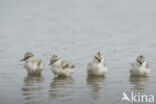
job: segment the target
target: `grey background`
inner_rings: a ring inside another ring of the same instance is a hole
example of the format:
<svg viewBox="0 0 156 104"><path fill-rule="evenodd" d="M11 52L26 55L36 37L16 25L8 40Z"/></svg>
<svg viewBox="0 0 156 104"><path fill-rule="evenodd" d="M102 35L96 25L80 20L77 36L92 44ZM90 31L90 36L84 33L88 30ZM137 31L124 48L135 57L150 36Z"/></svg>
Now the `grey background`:
<svg viewBox="0 0 156 104"><path fill-rule="evenodd" d="M129 94L132 92L139 92L145 94L152 94L156 95L156 73L155 69L156 67L156 54L156 4L155 0L0 0L0 84L0 104L79 104L81 103L86 104L121 104L122 92L125 92ZM54 78L54 75L52 74L48 65L51 54L57 54L62 58L70 61L76 65L76 71L72 78L62 79ZM92 60L93 56L97 51L101 51L104 55L105 61L108 65L108 70L107 77L104 79L87 78L86 69L86 65ZM43 73L42 77L33 77L27 76L27 73L23 67L23 63L18 61L23 58L23 56L26 51L31 51L45 62L45 70ZM135 61L136 57L141 54L146 56L152 72L149 78L134 79L129 77L130 63Z"/></svg>

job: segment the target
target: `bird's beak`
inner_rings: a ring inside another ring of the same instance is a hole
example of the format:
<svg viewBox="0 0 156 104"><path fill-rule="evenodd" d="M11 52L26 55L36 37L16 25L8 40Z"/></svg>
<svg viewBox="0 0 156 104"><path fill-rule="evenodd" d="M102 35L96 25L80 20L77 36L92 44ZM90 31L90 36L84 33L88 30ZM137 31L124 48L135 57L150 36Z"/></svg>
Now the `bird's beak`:
<svg viewBox="0 0 156 104"><path fill-rule="evenodd" d="M97 61L101 63L101 59L99 59L96 57L94 57Z"/></svg>
<svg viewBox="0 0 156 104"><path fill-rule="evenodd" d="M53 64L51 63L50 63L49 66Z"/></svg>
<svg viewBox="0 0 156 104"><path fill-rule="evenodd" d="M101 59L97 60L101 63Z"/></svg>
<svg viewBox="0 0 156 104"><path fill-rule="evenodd" d="M103 60L100 60L100 64L102 61Z"/></svg>
<svg viewBox="0 0 156 104"><path fill-rule="evenodd" d="M137 59L138 63L141 65L144 63L142 62L141 62Z"/></svg>
<svg viewBox="0 0 156 104"><path fill-rule="evenodd" d="M25 59L21 59L23 60L19 60L21 61L25 61Z"/></svg>

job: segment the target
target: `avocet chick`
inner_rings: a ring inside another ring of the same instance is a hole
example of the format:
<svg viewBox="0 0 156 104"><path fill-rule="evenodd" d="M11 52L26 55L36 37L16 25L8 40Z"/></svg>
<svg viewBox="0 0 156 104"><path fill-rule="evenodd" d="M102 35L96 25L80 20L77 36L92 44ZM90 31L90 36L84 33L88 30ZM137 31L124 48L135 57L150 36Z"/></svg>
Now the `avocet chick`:
<svg viewBox="0 0 156 104"><path fill-rule="evenodd" d="M44 64L41 59L35 57L33 53L29 52L26 52L24 56L24 59L20 60L21 61L25 61L24 67L27 71L29 75L40 75L43 70L44 66Z"/></svg>
<svg viewBox="0 0 156 104"><path fill-rule="evenodd" d="M52 71L55 75L60 76L66 76L64 77L69 76L70 76L74 73L75 69L75 66L72 64L64 60L61 60L61 57L60 59L57 55L53 55L50 61L50 64L48 65L52 65L51 68Z"/></svg>
<svg viewBox="0 0 156 104"><path fill-rule="evenodd" d="M92 62L88 64L87 69L87 71L88 75L99 76L105 76L105 74L107 71L107 66L108 65L104 64L104 59L103 55L99 52L97 52L94 57L93 61Z"/></svg>
<svg viewBox="0 0 156 104"><path fill-rule="evenodd" d="M131 67L132 65L132 69L130 71L131 76L149 76L150 72L150 70L149 65L148 65L144 56L141 55L137 57L136 62L137 63L132 63Z"/></svg>

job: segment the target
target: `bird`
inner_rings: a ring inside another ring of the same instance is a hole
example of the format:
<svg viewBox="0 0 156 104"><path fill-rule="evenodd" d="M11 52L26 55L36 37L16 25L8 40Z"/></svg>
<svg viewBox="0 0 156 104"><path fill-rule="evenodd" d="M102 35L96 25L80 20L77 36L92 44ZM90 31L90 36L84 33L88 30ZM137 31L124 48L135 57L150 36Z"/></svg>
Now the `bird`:
<svg viewBox="0 0 156 104"><path fill-rule="evenodd" d="M146 59L143 55L139 55L136 60L136 62L131 64L131 67L130 72L131 76L142 76L145 77L143 76L148 77L150 73L150 69L148 64L147 63Z"/></svg>
<svg viewBox="0 0 156 104"><path fill-rule="evenodd" d="M51 69L54 75L59 76L67 77L72 75L74 73L75 69L75 65L72 65L74 64L67 62L69 61L63 60L61 58L54 54L55 55L52 55L50 62L49 66L50 65L51 65Z"/></svg>
<svg viewBox="0 0 156 104"><path fill-rule="evenodd" d="M105 76L105 75L107 71L107 66L104 62L104 58L102 54L98 51L95 55L93 61L88 64L87 69L88 76Z"/></svg>
<svg viewBox="0 0 156 104"><path fill-rule="evenodd" d="M23 59L19 61L24 61L25 63L24 62L24 67L27 71L29 76L30 75L41 75L41 73L44 69L44 64L42 60L38 58L36 58L32 52L26 52Z"/></svg>

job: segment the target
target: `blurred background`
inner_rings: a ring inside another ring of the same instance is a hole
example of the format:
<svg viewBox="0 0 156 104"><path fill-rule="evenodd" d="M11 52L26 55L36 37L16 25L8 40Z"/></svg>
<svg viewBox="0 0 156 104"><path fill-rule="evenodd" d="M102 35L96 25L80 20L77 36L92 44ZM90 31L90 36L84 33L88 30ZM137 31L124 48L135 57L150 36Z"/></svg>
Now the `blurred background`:
<svg viewBox="0 0 156 104"><path fill-rule="evenodd" d="M156 95L156 91L154 86L156 86L156 71L154 70L156 67L156 10L156 0L0 0L0 76L0 104L50 104L48 103L56 104L77 104L81 103L90 104L121 104L122 92L140 92L144 94L152 94ZM65 79L53 78L55 77L51 72L50 67L48 66L50 58L53 54L57 54L63 59L69 60L76 65L76 73L70 78ZM87 78L86 71L86 65L92 60L93 56L97 51L101 51L104 55L105 61L108 65L108 71L106 79L91 78ZM27 73L23 67L23 63L18 61L23 58L26 51L30 51L45 62L45 70L41 77L37 77L27 76ZM129 78L130 63L135 61L136 57L142 53L147 59L152 72L150 77L141 79Z"/></svg>

